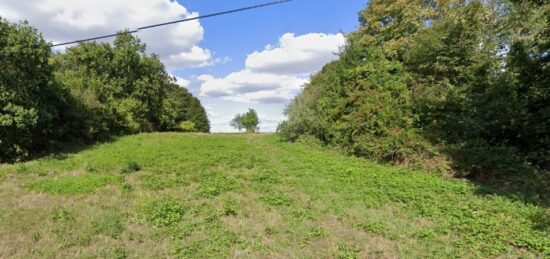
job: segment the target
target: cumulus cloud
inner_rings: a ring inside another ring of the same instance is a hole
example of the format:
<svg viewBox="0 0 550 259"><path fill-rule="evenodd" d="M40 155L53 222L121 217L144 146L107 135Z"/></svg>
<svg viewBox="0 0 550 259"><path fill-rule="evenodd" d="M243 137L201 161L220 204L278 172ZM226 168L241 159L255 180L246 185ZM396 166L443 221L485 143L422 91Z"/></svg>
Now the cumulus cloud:
<svg viewBox="0 0 550 259"><path fill-rule="evenodd" d="M176 80L176 84L181 87L183 88L187 88L189 87L191 83L190 81L180 77L173 75L172 75Z"/></svg>
<svg viewBox="0 0 550 259"><path fill-rule="evenodd" d="M249 55L245 63L245 68L240 71L232 73L222 78L218 78L208 75L200 75L197 79L202 82L200 92L201 96L215 97L227 100L242 102L271 104L278 103L286 103L296 95L307 81L310 74L320 70L324 65L337 57L336 53L345 43L345 37L341 34L328 34L314 33L298 36L289 32L281 37L277 46L267 45L263 51L257 51Z"/></svg>
<svg viewBox="0 0 550 259"><path fill-rule="evenodd" d="M204 67L212 64L208 61L211 59L212 55L210 51L196 46L194 46L187 52L183 52L171 55L165 60L165 64L170 67L177 67L181 68L192 67Z"/></svg>
<svg viewBox="0 0 550 259"><path fill-rule="evenodd" d="M279 46L275 47L268 45L262 52L255 52L249 55L246 61L246 67L255 71L280 74L297 74L308 73L321 69L323 65L333 60L335 55L339 50L339 48L345 44L345 37L341 34L326 34L314 33L298 36L292 33L286 33L279 39Z"/></svg>
<svg viewBox="0 0 550 259"><path fill-rule="evenodd" d="M268 115L263 115L265 116L260 115L260 127L261 131L266 132L275 132L279 124L286 119L284 116L280 115L271 115L271 117L268 113Z"/></svg>
<svg viewBox="0 0 550 259"><path fill-rule="evenodd" d="M199 14L189 11L177 1L167 0L97 0L93 1L85 0L74 0L70 1L62 0L1 0L0 5L0 14L11 21L15 21L24 19L41 31L46 39L59 43L99 35L109 34L125 28L134 29L139 27L156 23L194 17ZM138 35L148 46L149 51L158 54L171 70L190 67L205 66L215 63L209 50L200 48L198 44L203 38L204 30L199 21L195 20L188 22L139 32Z"/></svg>
<svg viewBox="0 0 550 259"><path fill-rule="evenodd" d="M202 75L197 78L203 82L200 91L201 96L221 97L227 100L246 102L278 103L287 101L290 96L294 96L299 92L300 88L308 80L293 76L265 73L260 73L246 69L241 71L230 74L224 78L217 78L207 75Z"/></svg>

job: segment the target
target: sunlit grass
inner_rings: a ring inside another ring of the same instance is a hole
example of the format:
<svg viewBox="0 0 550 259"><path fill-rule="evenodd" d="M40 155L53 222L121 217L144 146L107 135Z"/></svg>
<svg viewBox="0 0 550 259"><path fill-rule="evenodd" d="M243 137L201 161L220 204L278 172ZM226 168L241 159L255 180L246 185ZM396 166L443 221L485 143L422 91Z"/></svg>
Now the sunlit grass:
<svg viewBox="0 0 550 259"><path fill-rule="evenodd" d="M229 135L169 134L146 134L124 137L110 143L100 144L78 153L45 158L25 163L0 166L0 257L105 257L109 258L210 257L359 257L480 257L550 257L550 234L547 208L508 197L484 194L473 184L432 174L383 166L318 148L282 142L274 135Z"/></svg>

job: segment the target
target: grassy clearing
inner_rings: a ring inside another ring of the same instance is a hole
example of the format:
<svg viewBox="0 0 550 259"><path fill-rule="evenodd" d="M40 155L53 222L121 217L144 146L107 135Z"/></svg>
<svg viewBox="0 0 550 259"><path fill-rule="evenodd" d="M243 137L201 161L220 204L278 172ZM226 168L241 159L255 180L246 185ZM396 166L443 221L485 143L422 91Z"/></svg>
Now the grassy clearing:
<svg viewBox="0 0 550 259"><path fill-rule="evenodd" d="M0 257L152 258L167 257L195 258L214 257L336 257L340 258L387 257L472 257L533 258L550 256L550 215L547 206L526 203L511 196L498 196L465 181L447 179L435 175L383 166L312 147L281 142L275 135L144 134L120 138L115 142L98 145L79 153L40 159L22 164L0 166Z"/></svg>

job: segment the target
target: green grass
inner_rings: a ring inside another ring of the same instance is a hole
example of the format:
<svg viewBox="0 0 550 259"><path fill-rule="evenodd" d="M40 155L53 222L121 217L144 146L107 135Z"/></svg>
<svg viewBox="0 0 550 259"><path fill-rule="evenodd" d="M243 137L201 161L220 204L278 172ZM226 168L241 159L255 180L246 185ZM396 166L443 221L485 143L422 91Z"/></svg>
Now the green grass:
<svg viewBox="0 0 550 259"><path fill-rule="evenodd" d="M540 258L550 256L550 210L542 204L528 203L513 195L500 196L466 181L375 164L361 159L348 157L313 146L281 142L276 135L214 135L165 133L123 137L113 142L97 145L78 153L52 156L25 163L0 166L0 258L42 258L46 257L109 258L167 258L254 257L312 258L417 257L435 258L460 257Z"/></svg>
<svg viewBox="0 0 550 259"><path fill-rule="evenodd" d="M122 182L122 178L118 176L85 175L79 176L66 176L54 177L42 180L31 181L25 185L28 189L45 192L53 194L69 195L74 194L84 194L92 192L98 188L103 187L109 184L118 183Z"/></svg>

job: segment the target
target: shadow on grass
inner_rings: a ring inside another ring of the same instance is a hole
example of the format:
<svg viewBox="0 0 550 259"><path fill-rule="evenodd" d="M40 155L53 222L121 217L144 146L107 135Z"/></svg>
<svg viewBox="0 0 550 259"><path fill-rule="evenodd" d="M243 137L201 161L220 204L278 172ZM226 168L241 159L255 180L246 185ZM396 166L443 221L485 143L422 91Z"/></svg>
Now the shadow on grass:
<svg viewBox="0 0 550 259"><path fill-rule="evenodd" d="M464 173L457 173L457 176L468 179L477 186L476 193L481 196L492 195L497 195L505 197L546 208L550 208L550 172L535 167L526 162L517 153L505 148L493 148L484 147L480 148L456 149L447 153L452 160L456 172L466 172Z"/></svg>
<svg viewBox="0 0 550 259"><path fill-rule="evenodd" d="M64 160L73 155L89 149L99 145L112 142L119 138L118 136L107 139L92 141L87 141L61 142L53 144L44 150L35 153L30 155L23 160L19 161L8 161L2 164L11 165L45 158L49 158L57 160Z"/></svg>
<svg viewBox="0 0 550 259"><path fill-rule="evenodd" d="M492 195L497 195L505 197L546 208L550 208L550 181L543 179L535 179L539 177L534 177L531 179L526 179L527 177L490 178L484 177L468 177L469 180L477 186L476 194L483 196Z"/></svg>

